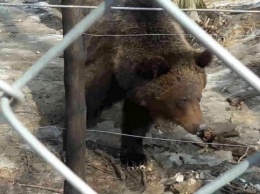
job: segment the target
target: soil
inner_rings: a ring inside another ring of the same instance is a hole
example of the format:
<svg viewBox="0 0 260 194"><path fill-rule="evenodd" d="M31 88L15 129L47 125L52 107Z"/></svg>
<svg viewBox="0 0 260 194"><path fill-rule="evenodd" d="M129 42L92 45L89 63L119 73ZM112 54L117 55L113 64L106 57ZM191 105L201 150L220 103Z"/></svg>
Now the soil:
<svg viewBox="0 0 260 194"><path fill-rule="evenodd" d="M145 145L147 153L151 159L152 167L146 169L146 184L143 184L142 171L137 169L123 169L127 180L121 180L116 174L110 162L95 152L96 148L110 154L118 161L118 150L121 136L96 132L101 130L120 134L120 113L121 103L117 103L109 110L104 111L97 126L89 130L87 139L86 182L99 193L141 193L146 189L145 193L175 193L173 189L166 191L164 182L179 173L183 174L193 171L215 177L229 169L241 156L236 158L233 152L232 162L224 161L217 165L212 166L203 164L187 164L179 166L168 163L158 155L165 152L204 155L200 146L189 143L146 140ZM59 9L26 7L12 7L0 6L0 79L10 84L21 77L44 53L62 39L62 31L61 14ZM259 149L260 131L260 95L250 96L232 107L225 99L240 92L252 90L239 76L224 65L217 57L212 66L207 69L208 75L208 84L203 93L203 98L201 104L205 120L221 130L226 127L230 131L232 123L239 135L228 139L240 143ZM63 56L58 56L47 67L24 88L25 102L14 111L23 125L35 135L58 157L62 147L61 133L64 127L64 111ZM63 185L63 178L37 155L13 130L10 126L3 124L0 128L0 193L12 194L35 193L43 194L62 193ZM260 24L258 14L232 14L222 13L214 15L213 22L217 27L216 32L213 36L226 48L253 71L260 76L260 49L259 36ZM184 139L187 134L181 127L162 121L155 124L148 136L172 139ZM254 166L242 179L250 183L251 185L257 185L260 179L259 168ZM218 2L206 1L207 6L223 6ZM0 0L0 2L22 3L22 0ZM226 1L231 3L235 9L242 1ZM222 151L227 154L229 150L223 145ZM37 3L37 0L27 0L26 3ZM57 4L57 1L47 1L52 4ZM217 156L214 151L211 156ZM175 189L181 186L175 184ZM253 191L257 193L255 186ZM238 193L234 189L232 193ZM223 25L222 19L226 21ZM220 192L225 193L225 189Z"/></svg>

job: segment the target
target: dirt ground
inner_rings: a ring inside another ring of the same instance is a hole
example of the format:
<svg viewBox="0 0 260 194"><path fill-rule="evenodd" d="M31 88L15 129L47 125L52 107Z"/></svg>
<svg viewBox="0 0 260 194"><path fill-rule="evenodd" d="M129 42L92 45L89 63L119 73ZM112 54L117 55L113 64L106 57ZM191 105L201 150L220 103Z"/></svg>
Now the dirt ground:
<svg viewBox="0 0 260 194"><path fill-rule="evenodd" d="M202 147L189 143L174 142L154 140L145 140L146 150L151 159L151 166L144 171L133 169L123 169L127 178L124 182L116 174L109 161L94 152L95 149L99 149L110 154L117 159L120 139L118 135L100 133L96 131L120 132L120 103L103 113L97 126L88 133L87 141L86 182L99 193L155 193L191 193L203 184L224 172L238 162L239 158L249 155L259 149L260 137L260 95L252 95L236 103L232 106L226 101L227 97L243 92L254 91L249 86L219 60L215 59L212 66L207 69L208 75L208 84L203 94L201 105L205 120L215 129L221 131L234 131L238 134L221 141L219 143L240 143L247 146L239 147L223 146L205 151ZM40 56L62 39L61 13L56 9L25 7L8 7L0 6L0 79L12 83L24 74ZM62 145L61 132L64 126L64 98L63 75L63 56L58 56L44 70L25 87L23 91L26 97L26 101L15 112L20 121L33 133L52 151L59 157ZM54 170L32 151L30 147L7 125L0 125L0 193L13 194L36 193L41 194L62 193L63 185L63 179ZM212 25L217 26L213 35L220 43L258 75L260 75L260 23L258 14L220 14L215 14ZM260 173L259 167L255 166L244 175L236 180L233 185L222 189L219 193L260 193L259 187ZM147 136L171 139L187 139L188 135L181 127L160 121L156 124ZM245 5L240 3L249 1L224 1L231 2L230 8L238 8ZM209 7L218 6L227 6L218 1L205 1ZM187 159L185 163L179 164L176 160L176 154L182 154L182 158ZM1 2L19 3L23 0L0 0ZM188 177L192 177L195 182L192 187ZM26 3L40 3L36 0L27 0ZM57 1L52 0L51 4L57 4ZM194 156L192 160L187 156Z"/></svg>

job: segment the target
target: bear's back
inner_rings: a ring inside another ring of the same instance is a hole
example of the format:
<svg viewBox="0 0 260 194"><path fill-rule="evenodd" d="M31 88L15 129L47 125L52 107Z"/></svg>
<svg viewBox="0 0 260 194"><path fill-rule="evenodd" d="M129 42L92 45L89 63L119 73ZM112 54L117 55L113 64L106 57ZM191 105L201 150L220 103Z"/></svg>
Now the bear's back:
<svg viewBox="0 0 260 194"><path fill-rule="evenodd" d="M92 65L97 66L103 65L105 63L111 66L116 74L116 76L120 83L124 83L121 87L128 88L136 82L138 82L138 76L134 73L134 69L144 60L150 57L166 55L170 53L176 55L176 61L187 56L187 53L191 52L192 48L186 40L182 29L181 28L166 11L120 10L111 9L86 32L88 34L92 34L105 35L103 36L86 36L87 58L90 60ZM151 2L153 1L142 0L124 0L119 2L116 6L125 7L159 7ZM93 0L93 5L98 5L99 2Z"/></svg>

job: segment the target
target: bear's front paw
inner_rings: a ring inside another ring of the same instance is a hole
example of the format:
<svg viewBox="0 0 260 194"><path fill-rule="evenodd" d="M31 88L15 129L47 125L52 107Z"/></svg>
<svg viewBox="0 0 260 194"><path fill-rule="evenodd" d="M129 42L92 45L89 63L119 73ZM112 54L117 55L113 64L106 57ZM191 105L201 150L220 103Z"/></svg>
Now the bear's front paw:
<svg viewBox="0 0 260 194"><path fill-rule="evenodd" d="M147 163L147 158L145 154L144 153L128 152L121 152L120 157L120 158L122 165L133 167L139 166L142 165L146 165Z"/></svg>

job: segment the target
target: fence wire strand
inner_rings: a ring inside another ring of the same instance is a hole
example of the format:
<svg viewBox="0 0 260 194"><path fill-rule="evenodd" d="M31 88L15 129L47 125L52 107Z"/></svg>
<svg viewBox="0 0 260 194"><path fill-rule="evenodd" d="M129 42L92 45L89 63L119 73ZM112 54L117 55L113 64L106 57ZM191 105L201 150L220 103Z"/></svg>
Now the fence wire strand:
<svg viewBox="0 0 260 194"><path fill-rule="evenodd" d="M164 138L152 137L147 137L135 135L123 134L124 133L110 132L110 131L94 130L90 129L86 131L89 132L91 132L102 133L116 135L121 136L125 136L139 138L154 140L164 141L171 142L191 143L203 144L214 145L222 146L233 147L242 147L246 148L256 146L260 146L256 144L244 145L227 144L221 143L210 142L196 141L189 140L173 139Z"/></svg>
<svg viewBox="0 0 260 194"><path fill-rule="evenodd" d="M156 137L142 136L137 135L133 135L122 133L110 131L99 130L91 129L87 129L87 132L99 133L110 134L110 135L123 136L139 138L153 140L165 141L170 142L190 143L204 144L209 145L223 146L230 147L241 147L246 148L255 147L259 147L259 144L248 144L244 145L234 144L223 143L211 142L198 141L181 139L173 139ZM49 128L53 127L59 129L64 130L66 129L61 127L55 126L43 126L38 128L40 129L46 128L51 127ZM19 112L16 111L17 115ZM36 114L35 112L34 114ZM88 138L87 139L88 141Z"/></svg>
<svg viewBox="0 0 260 194"><path fill-rule="evenodd" d="M32 148L78 190L82 193L97 193L92 189L82 180L77 176L53 154L33 135L25 128L15 116L11 108L23 101L22 94L20 90L30 81L57 56L63 51L75 40L100 18L102 17L104 13L110 9L125 10L161 11L163 10L168 12L174 18L188 31L197 39L201 41L203 45L212 51L242 78L253 87L260 92L260 79L232 55L227 51L200 27L185 14L181 11L194 11L217 12L250 13L260 13L260 10L239 10L217 9L179 9L174 3L169 0L156 0L161 7L161 8L122 7L112 7L113 0L108 0L97 6L52 5L46 4L30 4L8 3L0 3L0 6L28 7L59 8L78 8L93 9L90 13L75 26L71 31L67 33L63 40L59 42L45 54L27 71L16 81L11 86L0 80L0 90L4 92L0 99L1 110L0 121L3 116L5 120ZM226 172L221 176L196 192L198 194L212 193L239 176L244 173L247 169L260 162L260 153L256 153L247 159ZM172 140L160 138L154 138L138 136L134 137L156 139L154 140L172 141L193 142L195 141L176 140ZM13 98L16 103L10 104L9 95ZM117 133L105 131L108 133L115 134ZM88 130L93 132L97 132L97 130ZM230 144L226 146L239 146ZM119 133L116 135L123 135Z"/></svg>
<svg viewBox="0 0 260 194"><path fill-rule="evenodd" d="M45 4L41 4L19 3L0 3L0 6L4 6L21 7L25 7L52 8L73 8L90 9L94 9L98 7L96 6L89 6L69 5L63 5ZM196 9L186 8L182 8L179 10L190 12L194 11L201 12L221 12L240 13L260 13L260 11L259 10L231 9L211 9L213 8L205 9ZM123 10L142 11L163 11L163 8L155 8L135 7L122 7L118 6L114 7L112 5L111 9L119 10Z"/></svg>
<svg viewBox="0 0 260 194"><path fill-rule="evenodd" d="M192 34L182 33L177 33L161 34L157 33L159 34L97 34L83 33L83 35L97 37L134 37L151 36L178 36L182 35L187 36L192 36ZM58 37L62 39L63 34L47 33L33 33L19 32L19 35L33 35L48 36L52 37L56 36L56 38ZM260 37L259 33L251 33L253 34L243 35L234 35L237 37L242 37L240 38L232 38L232 40L241 40L241 38L258 38ZM9 32L12 33L18 34L18 32ZM221 36L223 37L227 36L225 35ZM1 24L0 26L1 28Z"/></svg>

